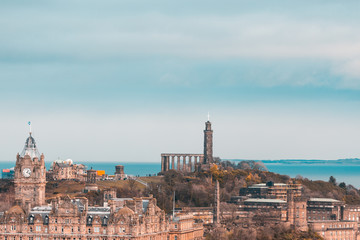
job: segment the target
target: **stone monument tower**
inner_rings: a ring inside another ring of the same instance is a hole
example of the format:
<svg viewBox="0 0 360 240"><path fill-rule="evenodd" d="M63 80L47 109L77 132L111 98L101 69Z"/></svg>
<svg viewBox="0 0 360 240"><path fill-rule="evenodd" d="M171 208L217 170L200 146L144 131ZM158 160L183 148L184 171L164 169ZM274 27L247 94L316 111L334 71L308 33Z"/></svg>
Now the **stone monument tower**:
<svg viewBox="0 0 360 240"><path fill-rule="evenodd" d="M45 205L45 196L46 174L46 169L44 161L44 155L39 153L34 139L30 130L29 136L26 140L24 148L20 155L18 152L17 156L16 165L14 169L15 173L14 179L15 191L15 201L22 206L27 209L31 207Z"/></svg>
<svg viewBox="0 0 360 240"><path fill-rule="evenodd" d="M116 171L115 172L115 180L123 180L125 178L124 167L123 165L118 165L116 166L115 167Z"/></svg>
<svg viewBox="0 0 360 240"><path fill-rule="evenodd" d="M98 185L96 183L97 171L92 169L88 170L87 171L87 178L84 190L84 192L94 191L98 191Z"/></svg>
<svg viewBox="0 0 360 240"><path fill-rule="evenodd" d="M205 124L204 137L204 155L203 164L209 164L213 162L213 131L211 128L211 121L210 123L209 118L208 116L208 120Z"/></svg>

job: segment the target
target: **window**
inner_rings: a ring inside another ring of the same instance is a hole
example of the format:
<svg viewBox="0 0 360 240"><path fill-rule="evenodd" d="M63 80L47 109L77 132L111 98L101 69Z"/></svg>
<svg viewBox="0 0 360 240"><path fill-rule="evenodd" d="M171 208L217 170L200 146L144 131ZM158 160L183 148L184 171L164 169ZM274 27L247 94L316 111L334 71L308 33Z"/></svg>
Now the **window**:
<svg viewBox="0 0 360 240"><path fill-rule="evenodd" d="M177 229L177 224L175 224L174 228ZM176 236L175 235L175 237L176 237Z"/></svg>
<svg viewBox="0 0 360 240"><path fill-rule="evenodd" d="M37 232L41 231L41 226L36 226L36 230Z"/></svg>
<svg viewBox="0 0 360 240"><path fill-rule="evenodd" d="M94 232L98 233L99 231L99 227L94 227Z"/></svg>
<svg viewBox="0 0 360 240"><path fill-rule="evenodd" d="M176 235L174 238L174 240L177 240L178 239Z"/></svg>

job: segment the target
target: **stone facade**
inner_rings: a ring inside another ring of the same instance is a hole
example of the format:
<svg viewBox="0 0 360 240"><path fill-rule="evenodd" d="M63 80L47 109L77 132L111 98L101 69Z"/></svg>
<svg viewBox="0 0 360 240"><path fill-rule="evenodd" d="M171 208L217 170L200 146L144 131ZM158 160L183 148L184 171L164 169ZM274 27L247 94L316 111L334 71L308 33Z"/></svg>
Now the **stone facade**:
<svg viewBox="0 0 360 240"><path fill-rule="evenodd" d="M357 222L349 221L340 221L329 220L325 221L316 221L312 222L312 221L309 222L309 226L316 232L326 240L357 240L358 238L358 224Z"/></svg>
<svg viewBox="0 0 360 240"><path fill-rule="evenodd" d="M170 218L170 222L169 231L168 237L165 239L173 240L177 240L198 239L203 239L203 224L199 222L199 223L194 222L194 217L192 214L186 213L188 214L180 213Z"/></svg>
<svg viewBox="0 0 360 240"><path fill-rule="evenodd" d="M61 161L63 160L58 160L54 161L50 169L47 173L47 179L50 180L72 180L85 181L86 177L86 166L82 164L73 164L72 160L68 159L70 160Z"/></svg>
<svg viewBox="0 0 360 240"><path fill-rule="evenodd" d="M323 198L311 198L308 200L307 209L307 215L308 221L334 220L341 220L342 218L342 207L344 207L344 203L340 201L335 199Z"/></svg>
<svg viewBox="0 0 360 240"><path fill-rule="evenodd" d="M94 191L98 191L98 187L96 183L97 177L97 171L92 169L91 169L87 171L87 175L86 182L84 190L84 192Z"/></svg>
<svg viewBox="0 0 360 240"><path fill-rule="evenodd" d="M290 190L294 196L296 198L301 197L302 193L302 188L301 184L299 184L293 181L289 181L288 183L275 183L270 181L270 182L251 185L250 187L240 189L239 194L241 196L246 196L254 198L271 198L280 199L286 201L287 201L288 191Z"/></svg>
<svg viewBox="0 0 360 240"><path fill-rule="evenodd" d="M131 240L162 240L166 239L179 240L198 240L203 239L203 224L196 222L191 214L177 214L170 217L166 216L165 212L158 207L156 199L151 196L139 198L116 198L116 192L113 188L105 190L104 198L105 206L89 206L86 198L57 197L50 200L50 204L45 204L45 187L46 181L44 161L44 155L39 156L34 139L30 136L26 141L25 149L17 158L15 170L15 194L16 204L5 212L0 212L0 240ZM88 170L87 175L87 184L89 190L96 186L96 170Z"/></svg>
<svg viewBox="0 0 360 240"><path fill-rule="evenodd" d="M37 206L41 206L45 204L45 195L46 175L46 171L44 159L44 155L39 153L34 139L30 132L30 136L26 139L25 146L21 154L17 154L16 163L14 171L15 201L20 205L27 209L31 207Z"/></svg>
<svg viewBox="0 0 360 240"><path fill-rule="evenodd" d="M156 206L156 199L150 197L126 199L122 199L122 207L117 207L111 203L109 207L94 207L88 206L88 202L86 198L73 198L65 197L52 199L51 204L47 206L33 208L27 213L19 206L14 206L2 215L0 215L0 240L38 240L42 239L55 240L72 239L79 240L94 240L99 239L123 240L127 239L150 240L175 239L202 239L203 233L203 229L202 224L196 223L191 215L180 215L170 219L166 217L165 212Z"/></svg>

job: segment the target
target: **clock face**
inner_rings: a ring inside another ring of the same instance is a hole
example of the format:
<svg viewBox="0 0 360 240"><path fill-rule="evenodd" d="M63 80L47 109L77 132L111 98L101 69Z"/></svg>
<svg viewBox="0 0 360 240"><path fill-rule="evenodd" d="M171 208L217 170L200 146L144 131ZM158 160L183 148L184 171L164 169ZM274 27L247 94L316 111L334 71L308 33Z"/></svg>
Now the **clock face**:
<svg viewBox="0 0 360 240"><path fill-rule="evenodd" d="M31 173L31 170L28 168L24 168L22 172L24 177L30 177Z"/></svg>

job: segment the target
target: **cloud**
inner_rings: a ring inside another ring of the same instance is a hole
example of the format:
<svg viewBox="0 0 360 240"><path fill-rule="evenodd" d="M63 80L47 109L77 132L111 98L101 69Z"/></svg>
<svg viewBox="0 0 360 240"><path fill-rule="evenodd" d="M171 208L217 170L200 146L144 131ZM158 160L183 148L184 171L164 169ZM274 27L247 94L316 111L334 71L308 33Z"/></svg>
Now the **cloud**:
<svg viewBox="0 0 360 240"><path fill-rule="evenodd" d="M172 10L166 6L157 10L149 6L148 12L141 7L137 12L131 4L126 5L130 12L119 9L123 6L114 2L101 6L91 1L89 6L75 11L60 6L58 10L54 8L57 4L28 8L17 7L10 11L6 8L1 12L2 18L0 25L3 34L0 42L2 46L1 53L4 59L12 58L32 61L39 59L45 61L100 61L116 59L124 57L168 56L190 58L211 58L215 59L232 58L278 59L297 58L314 58L335 60L352 58L360 55L360 44L359 21L351 21L344 17L340 20L336 18L318 17L300 18L299 13L288 7L282 13L267 11L251 8L248 13L244 12L238 14L222 12L216 14L214 10L195 8L194 12L187 13L184 9L177 14L172 14ZM96 12L96 7L100 7L104 12ZM23 17L18 19L18 13Z"/></svg>
<svg viewBox="0 0 360 240"><path fill-rule="evenodd" d="M334 70L333 68L334 73L342 77L340 88L355 89L360 89L360 58L339 63L338 65L334 66Z"/></svg>

